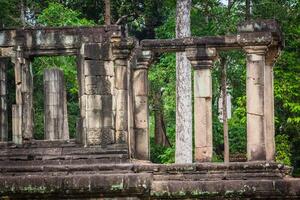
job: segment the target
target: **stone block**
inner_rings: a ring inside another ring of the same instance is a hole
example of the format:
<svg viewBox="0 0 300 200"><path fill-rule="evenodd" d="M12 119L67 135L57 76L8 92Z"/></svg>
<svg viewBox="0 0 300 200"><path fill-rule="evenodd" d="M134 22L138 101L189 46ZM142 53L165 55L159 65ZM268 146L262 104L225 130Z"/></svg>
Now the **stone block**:
<svg viewBox="0 0 300 200"><path fill-rule="evenodd" d="M1 97L0 100L0 107L1 105L0 110L3 111L7 111L7 101L6 97Z"/></svg>
<svg viewBox="0 0 300 200"><path fill-rule="evenodd" d="M7 108L6 97L1 97L0 100L0 107L1 105L0 110L0 141L7 141L8 139L8 123Z"/></svg>
<svg viewBox="0 0 300 200"><path fill-rule="evenodd" d="M127 80L128 80L127 77L127 67L120 66L116 66L118 67L115 67L115 85L116 89L122 90L126 90L128 88L127 83L128 85Z"/></svg>
<svg viewBox="0 0 300 200"><path fill-rule="evenodd" d="M93 129L105 127L112 127L113 119L112 121L113 113L110 111L105 111L99 110L93 109L95 110L87 110L86 119L87 124L87 128Z"/></svg>
<svg viewBox="0 0 300 200"><path fill-rule="evenodd" d="M81 52L80 52L83 56L85 59L100 60L107 60L109 57L109 46L108 44L98 43L86 43L82 45Z"/></svg>
<svg viewBox="0 0 300 200"><path fill-rule="evenodd" d="M96 109L97 110L108 111L112 111L112 96L110 95L86 95L86 110L92 110Z"/></svg>
<svg viewBox="0 0 300 200"><path fill-rule="evenodd" d="M21 65L21 63L17 62L19 61L17 59L14 67L15 77L15 82L16 84L20 84L22 81Z"/></svg>
<svg viewBox="0 0 300 200"><path fill-rule="evenodd" d="M113 144L115 140L114 137L114 130L110 128L104 128L100 129L87 129L87 141L88 145L104 145Z"/></svg>
<svg viewBox="0 0 300 200"><path fill-rule="evenodd" d="M148 95L148 73L146 69L139 69L141 70L136 70L134 71L133 82L133 86L134 94L138 96L144 96Z"/></svg>
<svg viewBox="0 0 300 200"><path fill-rule="evenodd" d="M21 144L22 142L22 106L18 105L12 105L12 133L13 131L12 138L13 142L17 144Z"/></svg>
<svg viewBox="0 0 300 200"><path fill-rule="evenodd" d="M112 77L108 76L86 76L85 79L85 94L94 95L110 95L112 94L114 89L113 87L113 83L112 83L114 79Z"/></svg>
<svg viewBox="0 0 300 200"><path fill-rule="evenodd" d="M213 143L212 130L212 105L211 98L194 98L194 106L195 112L194 110L195 128L195 159L200 162L211 161L212 155L212 147Z"/></svg>
<svg viewBox="0 0 300 200"><path fill-rule="evenodd" d="M45 105L50 106L56 106L61 105L61 101L59 93L55 92L48 92L46 93L47 90L45 90L45 97L46 97L44 101L45 103Z"/></svg>
<svg viewBox="0 0 300 200"><path fill-rule="evenodd" d="M147 128L149 127L148 116L149 112L148 107L148 97L144 96L135 96L134 113L134 119L135 127L138 128Z"/></svg>
<svg viewBox="0 0 300 200"><path fill-rule="evenodd" d="M87 144L90 145L100 145L101 143L101 130L99 129L87 129L87 135L86 140L87 138Z"/></svg>
<svg viewBox="0 0 300 200"><path fill-rule="evenodd" d="M21 89L21 84L17 84L19 85L16 85L16 104L20 104L19 105L23 104L22 94Z"/></svg>
<svg viewBox="0 0 300 200"><path fill-rule="evenodd" d="M197 97L212 97L212 84L211 69L200 69L194 71L194 96Z"/></svg>
<svg viewBox="0 0 300 200"><path fill-rule="evenodd" d="M125 58L123 59L115 59L114 64L116 69L116 67L123 67L127 68L127 67L129 63Z"/></svg>
<svg viewBox="0 0 300 200"><path fill-rule="evenodd" d="M195 160L198 162L211 162L213 151L213 150L212 146L207 146L203 147L195 147Z"/></svg>
<svg viewBox="0 0 300 200"><path fill-rule="evenodd" d="M249 113L247 113L247 156L249 161L254 160L265 160L266 158L266 154L264 132L264 125L263 116L256 115Z"/></svg>
<svg viewBox="0 0 300 200"><path fill-rule="evenodd" d="M196 98L194 99L195 109L195 113L194 111L195 119L195 147L198 147L211 146L211 141L212 137L207 134L211 134L208 132L210 123L211 120L209 119L208 106L207 104L209 103L206 98Z"/></svg>
<svg viewBox="0 0 300 200"><path fill-rule="evenodd" d="M5 96L6 94L6 82L4 81L0 81L0 94L1 96Z"/></svg>
<svg viewBox="0 0 300 200"><path fill-rule="evenodd" d="M120 130L127 131L128 129L128 120L127 111L122 111L118 110L120 111L116 111L115 119L115 123L116 123L115 127L117 131L122 131Z"/></svg>
<svg viewBox="0 0 300 200"><path fill-rule="evenodd" d="M99 60L85 60L84 63L84 75L87 76L114 76L114 69L110 62L106 62Z"/></svg>
<svg viewBox="0 0 300 200"><path fill-rule="evenodd" d="M123 111L128 109L128 102L127 95L128 91L126 90L116 90L116 98L115 96L116 104L116 108L114 108L118 111Z"/></svg>
<svg viewBox="0 0 300 200"><path fill-rule="evenodd" d="M82 45L81 54L85 57L83 58L99 60L102 59L101 51L102 45L101 43L86 43Z"/></svg>
<svg viewBox="0 0 300 200"><path fill-rule="evenodd" d="M136 155L137 159L144 160L149 160L149 140L150 140L149 133L147 129L135 129L134 131L135 135L136 151Z"/></svg>
<svg viewBox="0 0 300 200"><path fill-rule="evenodd" d="M6 65L5 61L0 60L0 81L6 81Z"/></svg>
<svg viewBox="0 0 300 200"><path fill-rule="evenodd" d="M44 91L48 91L52 93L57 93L57 91L59 91L60 86L61 85L57 84L57 80L53 81L44 81Z"/></svg>
<svg viewBox="0 0 300 200"><path fill-rule="evenodd" d="M116 143L118 144L122 144L127 143L128 133L127 131L119 131L117 130L115 134L116 136Z"/></svg>
<svg viewBox="0 0 300 200"><path fill-rule="evenodd" d="M87 96L90 96L88 95L83 95L79 97L80 113L80 115L83 119L86 115L87 103Z"/></svg>

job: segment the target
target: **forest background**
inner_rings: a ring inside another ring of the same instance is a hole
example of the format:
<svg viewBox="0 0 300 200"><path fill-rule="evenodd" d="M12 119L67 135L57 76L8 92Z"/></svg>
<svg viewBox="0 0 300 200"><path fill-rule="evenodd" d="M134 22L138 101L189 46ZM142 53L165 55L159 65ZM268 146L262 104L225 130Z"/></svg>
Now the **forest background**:
<svg viewBox="0 0 300 200"><path fill-rule="evenodd" d="M191 28L192 36L210 36L236 33L237 24L247 19L276 19L281 26L285 42L285 46L275 66L274 71L276 154L276 161L295 167L294 174L300 174L300 0L294 0L206 0L192 0L191 17ZM105 5L104 0L0 0L0 28L43 26L86 26L103 25L105 20ZM160 56L159 60L151 66L149 75L150 85L150 101L151 161L159 163L174 163L175 152L176 78L176 63L175 54L165 54ZM214 152L213 161L218 162L223 162L223 125L218 118L219 114L218 103L221 92L221 68L225 65L227 76L227 88L232 100L231 117L228 122L229 128L230 155L237 157L244 157L246 152L246 70L245 55L241 52L232 51L221 55L226 62L217 61L213 68L213 134ZM110 0L111 8L111 23L127 26L128 34L140 40L158 38L175 38L176 16L176 0ZM44 126L43 117L43 72L45 68L57 67L63 69L67 86L68 112L70 133L73 138L76 132L76 122L79 115L77 74L75 57L44 57L36 58L33 62L34 86L34 117L35 129L34 138L43 139ZM15 102L13 66L8 69L8 109ZM166 140L158 140L163 136L167 136ZM11 123L9 133L11 138Z"/></svg>

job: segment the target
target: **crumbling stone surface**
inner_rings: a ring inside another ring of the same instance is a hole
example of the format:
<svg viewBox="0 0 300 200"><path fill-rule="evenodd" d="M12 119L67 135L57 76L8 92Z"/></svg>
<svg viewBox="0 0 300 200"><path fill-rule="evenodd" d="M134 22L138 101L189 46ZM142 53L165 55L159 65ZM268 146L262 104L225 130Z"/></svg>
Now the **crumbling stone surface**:
<svg viewBox="0 0 300 200"><path fill-rule="evenodd" d="M71 199L80 198L103 198L134 197L140 199L149 199L178 198L182 199L199 198L215 198L220 199L227 198L250 199L263 198L287 199L300 197L300 179L293 178L289 178L290 168L275 163L257 162L222 164L211 163L179 164L166 165L136 162L128 162L122 163L115 161L104 164L101 159L89 158L85 160L68 160L10 161L0 162L0 196L5 196L13 198L23 197L30 198L67 198Z"/></svg>

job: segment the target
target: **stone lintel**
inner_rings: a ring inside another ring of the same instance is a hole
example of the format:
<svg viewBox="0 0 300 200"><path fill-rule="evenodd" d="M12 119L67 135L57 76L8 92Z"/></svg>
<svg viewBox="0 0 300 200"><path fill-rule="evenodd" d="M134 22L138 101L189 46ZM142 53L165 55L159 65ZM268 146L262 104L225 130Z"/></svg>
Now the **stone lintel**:
<svg viewBox="0 0 300 200"><path fill-rule="evenodd" d="M128 59L130 55L132 50L135 46L136 45L136 41L132 38L127 38L125 39L117 37L112 37L111 41L112 45L112 52L114 60L124 60Z"/></svg>
<svg viewBox="0 0 300 200"><path fill-rule="evenodd" d="M202 69L211 68L213 64L213 62L217 57L217 52L215 48L208 48L202 47L198 47L196 48L187 48L186 51L187 58L189 59L194 69Z"/></svg>
<svg viewBox="0 0 300 200"><path fill-rule="evenodd" d="M280 26L276 20L272 20L267 19L263 20L254 20L256 21L251 20L245 21L238 25L238 33L245 36L244 34L247 34L248 38L251 38L251 37L249 37L249 33L251 34L255 33L254 34L252 37L257 35L263 33L261 32L268 33L269 33L269 37L271 36L273 45L274 44L277 44L281 49L284 45L284 42L283 37ZM264 41L266 38L265 37L261 37L260 39L261 41L260 42Z"/></svg>
<svg viewBox="0 0 300 200"><path fill-rule="evenodd" d="M189 37L177 39L150 39L142 40L141 43L141 48L144 50L151 50L155 52L172 52L185 51L186 48L192 48L196 46L203 46L221 49L225 49L229 48L234 49L239 48L239 46L237 42L237 36L235 35L228 35L226 36L216 36L194 37Z"/></svg>
<svg viewBox="0 0 300 200"><path fill-rule="evenodd" d="M154 53L150 50L139 50L137 57L137 65L135 66L135 70L142 69L148 69L151 64L154 60Z"/></svg>
<svg viewBox="0 0 300 200"><path fill-rule="evenodd" d="M110 26L105 26L83 27L48 27L28 28L6 29L0 30L0 47L7 47L14 46L17 44L21 44L29 49L56 48L62 47L65 48L70 48L74 47L78 48L80 46L80 42L102 42L111 35L121 35L121 26L112 25Z"/></svg>
<svg viewBox="0 0 300 200"><path fill-rule="evenodd" d="M280 30L280 28L278 22L275 20L266 19L262 19L260 20L251 20L245 21L239 24L238 27L238 32L270 32L279 32Z"/></svg>

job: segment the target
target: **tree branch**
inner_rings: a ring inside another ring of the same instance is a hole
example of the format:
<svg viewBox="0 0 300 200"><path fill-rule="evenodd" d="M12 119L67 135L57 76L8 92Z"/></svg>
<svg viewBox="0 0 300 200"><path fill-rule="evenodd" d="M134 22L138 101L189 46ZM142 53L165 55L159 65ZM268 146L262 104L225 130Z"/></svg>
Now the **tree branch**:
<svg viewBox="0 0 300 200"><path fill-rule="evenodd" d="M122 23L123 21L124 20L128 18L129 17L137 16L134 14L130 14L128 15L124 15L119 18L116 22L115 25L118 25Z"/></svg>

